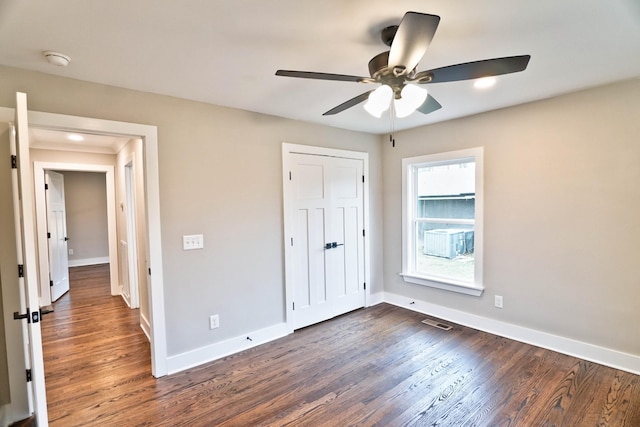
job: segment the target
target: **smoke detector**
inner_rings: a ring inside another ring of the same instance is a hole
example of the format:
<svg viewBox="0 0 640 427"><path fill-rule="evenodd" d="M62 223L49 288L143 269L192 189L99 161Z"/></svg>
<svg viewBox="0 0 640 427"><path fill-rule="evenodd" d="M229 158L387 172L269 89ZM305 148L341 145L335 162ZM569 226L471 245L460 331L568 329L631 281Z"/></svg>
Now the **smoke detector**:
<svg viewBox="0 0 640 427"><path fill-rule="evenodd" d="M67 66L70 62L71 58L68 56L58 52L52 51L44 51L43 54L49 63L56 66Z"/></svg>

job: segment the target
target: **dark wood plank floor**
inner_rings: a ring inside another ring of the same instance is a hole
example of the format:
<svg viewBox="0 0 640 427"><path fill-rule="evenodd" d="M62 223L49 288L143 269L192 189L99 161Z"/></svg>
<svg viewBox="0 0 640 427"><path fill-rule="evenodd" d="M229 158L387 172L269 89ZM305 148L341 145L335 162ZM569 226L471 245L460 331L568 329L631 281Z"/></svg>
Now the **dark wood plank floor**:
<svg viewBox="0 0 640 427"><path fill-rule="evenodd" d="M361 310L297 332L283 339L174 375L155 380L150 374L149 346L138 325L137 312L128 309L119 297L109 296L108 266L76 267L71 270L71 291L55 304L56 312L43 320L43 331L48 404L51 426L299 426L399 426L403 425L448 426L640 426L640 376L631 374L456 325L448 332L422 324L423 315L385 304Z"/></svg>

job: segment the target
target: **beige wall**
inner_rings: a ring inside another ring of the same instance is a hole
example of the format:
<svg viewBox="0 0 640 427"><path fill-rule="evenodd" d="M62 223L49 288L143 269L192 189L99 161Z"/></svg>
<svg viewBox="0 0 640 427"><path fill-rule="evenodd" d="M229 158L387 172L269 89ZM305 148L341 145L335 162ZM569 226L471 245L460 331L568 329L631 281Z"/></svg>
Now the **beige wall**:
<svg viewBox="0 0 640 427"><path fill-rule="evenodd" d="M384 278L386 291L482 316L640 356L640 341L637 328L640 323L640 297L638 251L640 234L640 79L552 99L398 133L395 150L385 145L383 156L385 217L384 222ZM401 158L478 146L485 146L484 296L478 298L404 283L398 275L401 269ZM504 309L493 308L494 294L504 296Z"/></svg>
<svg viewBox="0 0 640 427"><path fill-rule="evenodd" d="M280 323L284 320L284 299L281 149L282 142L313 145L367 152L370 160L372 276L370 282L374 292L382 292L382 256L381 147L377 136L369 135L163 96L148 94L4 67L0 67L0 106L14 107L15 91L27 92L30 110L148 124L158 126L159 174L168 354L174 355ZM205 246L203 250L185 252L181 248L182 234L204 234ZM219 314L221 327L213 331L208 328L209 314Z"/></svg>
<svg viewBox="0 0 640 427"><path fill-rule="evenodd" d="M108 244L106 181L105 173L64 171L64 181L67 229L67 236L69 237L68 248L73 250L73 254L68 256L70 262L102 258L109 258Z"/></svg>
<svg viewBox="0 0 640 427"><path fill-rule="evenodd" d="M281 146L282 141L368 152L370 156L372 292L385 291L640 356L640 341L634 327L640 323L640 313L634 306L640 298L637 242L640 238L640 143L640 81L636 80L395 134L396 149L386 144L386 138L177 99L87 83L20 70L0 67L0 106L13 107L15 90L27 91L31 110L158 125L161 216L168 351L172 356L284 321L282 219ZM477 146L485 146L485 294L478 298L403 283L399 276L401 261L401 158ZM204 233L205 250L182 252L181 235ZM208 315L219 313L221 328L209 331ZM493 308L493 294L504 295L504 310ZM0 174L7 174L5 163L0 163Z"/></svg>

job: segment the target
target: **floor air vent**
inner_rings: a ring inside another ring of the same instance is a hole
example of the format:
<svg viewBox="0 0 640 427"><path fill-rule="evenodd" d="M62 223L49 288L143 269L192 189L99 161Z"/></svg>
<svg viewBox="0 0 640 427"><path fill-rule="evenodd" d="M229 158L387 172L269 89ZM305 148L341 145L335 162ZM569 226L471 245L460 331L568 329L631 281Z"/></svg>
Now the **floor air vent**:
<svg viewBox="0 0 640 427"><path fill-rule="evenodd" d="M432 319L426 319L422 321L422 323L441 329L447 331L453 328L452 327L452 326L443 323Z"/></svg>

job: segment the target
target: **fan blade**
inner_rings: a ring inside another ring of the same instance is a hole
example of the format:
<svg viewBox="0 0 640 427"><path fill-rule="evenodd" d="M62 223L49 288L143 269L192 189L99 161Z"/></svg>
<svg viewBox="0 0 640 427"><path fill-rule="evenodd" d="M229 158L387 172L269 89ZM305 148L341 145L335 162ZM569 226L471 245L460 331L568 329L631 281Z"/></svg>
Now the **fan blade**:
<svg viewBox="0 0 640 427"><path fill-rule="evenodd" d="M334 115L354 106L368 99L369 95L374 90L370 90L347 101L339 105L324 113L323 116L330 115Z"/></svg>
<svg viewBox="0 0 640 427"><path fill-rule="evenodd" d="M438 26L440 20L440 16L413 12L407 12L404 16L398 28L393 40L390 50L388 64L390 68L398 67L402 67L405 73L411 72L417 65L424 55L432 40Z"/></svg>
<svg viewBox="0 0 640 427"><path fill-rule="evenodd" d="M417 112L418 111L424 114L428 114L442 108L441 104L437 101L430 95L428 95L427 98L421 106L417 108Z"/></svg>
<svg viewBox="0 0 640 427"><path fill-rule="evenodd" d="M419 73L420 74L430 74L434 77L427 83L436 83L457 81L482 78L517 72L525 70L530 59L530 55L517 56L491 59L465 63L443 67Z"/></svg>
<svg viewBox="0 0 640 427"><path fill-rule="evenodd" d="M278 70L274 75L281 76L313 79L326 80L341 81L360 82L365 82L368 78L356 76L337 74L324 73L316 72L296 71L284 70Z"/></svg>

